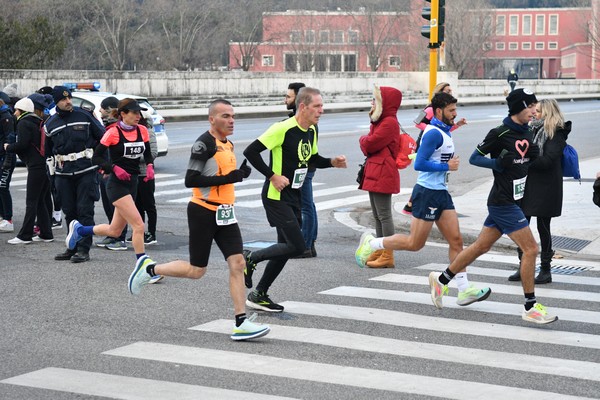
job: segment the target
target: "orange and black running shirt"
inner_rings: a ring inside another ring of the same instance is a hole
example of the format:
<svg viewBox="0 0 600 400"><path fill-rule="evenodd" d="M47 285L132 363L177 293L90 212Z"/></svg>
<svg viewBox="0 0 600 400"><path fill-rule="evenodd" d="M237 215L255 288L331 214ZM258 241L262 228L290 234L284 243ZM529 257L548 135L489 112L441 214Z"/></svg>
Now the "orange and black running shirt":
<svg viewBox="0 0 600 400"><path fill-rule="evenodd" d="M236 169L236 158L234 152L234 146L229 140L223 142L213 137L204 133L194 144L188 167L188 176L191 174L198 175L198 173L203 177L224 177L232 171ZM190 201L213 211L217 210L218 205L223 204L227 204L231 205L235 202L234 183L225 183L195 187L192 188L192 197ZM206 141L214 141L214 146L216 146L216 151L210 158L211 148L214 152L213 143L206 143ZM220 179L206 179L207 182L213 181L216 182Z"/></svg>

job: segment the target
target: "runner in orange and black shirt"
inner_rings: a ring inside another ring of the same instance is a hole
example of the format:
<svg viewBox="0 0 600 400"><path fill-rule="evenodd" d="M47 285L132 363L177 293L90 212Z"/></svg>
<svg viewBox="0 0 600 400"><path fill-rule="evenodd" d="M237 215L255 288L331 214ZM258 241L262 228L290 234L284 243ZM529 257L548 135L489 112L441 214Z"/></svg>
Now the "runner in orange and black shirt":
<svg viewBox="0 0 600 400"><path fill-rule="evenodd" d="M152 265L134 272L129 282L133 294L137 294L146 283L155 275L198 279L205 275L213 240L215 241L228 264L230 272L230 291L234 306L235 322L231 339L236 340L254 339L266 335L271 329L267 326L254 323L252 318L246 318L245 307L245 289L243 279L243 272L245 265L241 233L235 215L234 203L235 199L234 182L240 182L251 174L251 169L244 160L239 169L236 169L236 158L233 151L234 147L227 137L233 134L234 122L234 112L231 103L222 99L217 99L209 105L209 117L210 129L199 137L193 145L185 179L185 186L192 188L192 196L187 206L190 261L176 260L164 264Z"/></svg>

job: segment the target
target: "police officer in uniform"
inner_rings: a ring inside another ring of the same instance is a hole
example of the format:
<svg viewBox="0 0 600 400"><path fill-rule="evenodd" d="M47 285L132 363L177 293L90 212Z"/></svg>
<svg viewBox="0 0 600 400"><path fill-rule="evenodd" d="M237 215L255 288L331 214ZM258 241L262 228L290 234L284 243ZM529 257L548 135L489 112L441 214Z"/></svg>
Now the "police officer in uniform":
<svg viewBox="0 0 600 400"><path fill-rule="evenodd" d="M52 91L52 96L56 105L56 113L45 122L44 129L47 137L46 144L46 154L51 155L49 162L50 168L54 170L56 188L68 226L72 220L76 219L84 225L94 225L94 204L99 198L97 166L92 163L93 152L103 135L105 130L98 120L89 112L77 107L73 107L71 99L71 93L66 86L55 86ZM92 244L92 237L87 237L77 243L76 249L66 251L55 256L55 260L70 260L75 263L89 261L89 251Z"/></svg>

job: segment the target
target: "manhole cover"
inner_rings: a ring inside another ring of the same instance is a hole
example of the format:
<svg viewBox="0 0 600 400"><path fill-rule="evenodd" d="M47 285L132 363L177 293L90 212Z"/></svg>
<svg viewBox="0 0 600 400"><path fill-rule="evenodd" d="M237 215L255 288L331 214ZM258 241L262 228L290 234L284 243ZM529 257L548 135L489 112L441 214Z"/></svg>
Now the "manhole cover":
<svg viewBox="0 0 600 400"><path fill-rule="evenodd" d="M568 250L577 252L581 250L591 243L591 241L566 237L558 236L552 236L552 242L553 248Z"/></svg>

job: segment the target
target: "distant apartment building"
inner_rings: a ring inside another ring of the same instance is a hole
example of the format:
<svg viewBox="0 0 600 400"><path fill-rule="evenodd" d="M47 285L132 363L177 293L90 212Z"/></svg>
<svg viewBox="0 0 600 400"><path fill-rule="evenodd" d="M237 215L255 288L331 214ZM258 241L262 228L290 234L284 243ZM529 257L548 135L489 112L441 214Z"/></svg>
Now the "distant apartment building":
<svg viewBox="0 0 600 400"><path fill-rule="evenodd" d="M595 77L593 69L593 41L591 36L594 20L591 8L549 8L527 9L493 9L494 35L484 44L489 50L484 56L482 78L505 78L507 70L514 68L520 78L531 79L558 78L572 78L585 79Z"/></svg>
<svg viewBox="0 0 600 400"><path fill-rule="evenodd" d="M421 70L427 67L427 40L420 35L420 28L426 21L421 18L421 5L408 11L370 13L364 10L355 12L332 11L326 12L300 10L264 13L262 23L262 43L230 43L229 68L235 70L244 67L251 72L299 72L303 71L358 72L375 71L384 72ZM596 27L600 15L598 1L593 0L587 8L492 9L484 11L485 17L493 25L492 34L481 43L485 51L475 75L479 78L505 79L508 71L513 67L522 79L582 78L600 78L600 64L597 59L597 47L600 42L600 29ZM446 22L446 30L457 29Z"/></svg>
<svg viewBox="0 0 600 400"><path fill-rule="evenodd" d="M273 72L325 71L332 72L386 71L413 70L416 64L415 59L419 52L414 48L416 37L411 31L413 27L410 22L414 16L409 12L384 12L372 13L365 11L350 12L336 11L299 11L269 12L263 14L263 41L252 49L250 43L230 43L230 51L229 64L231 69L241 68L244 63L250 71ZM419 40L419 45L423 46L424 41Z"/></svg>

